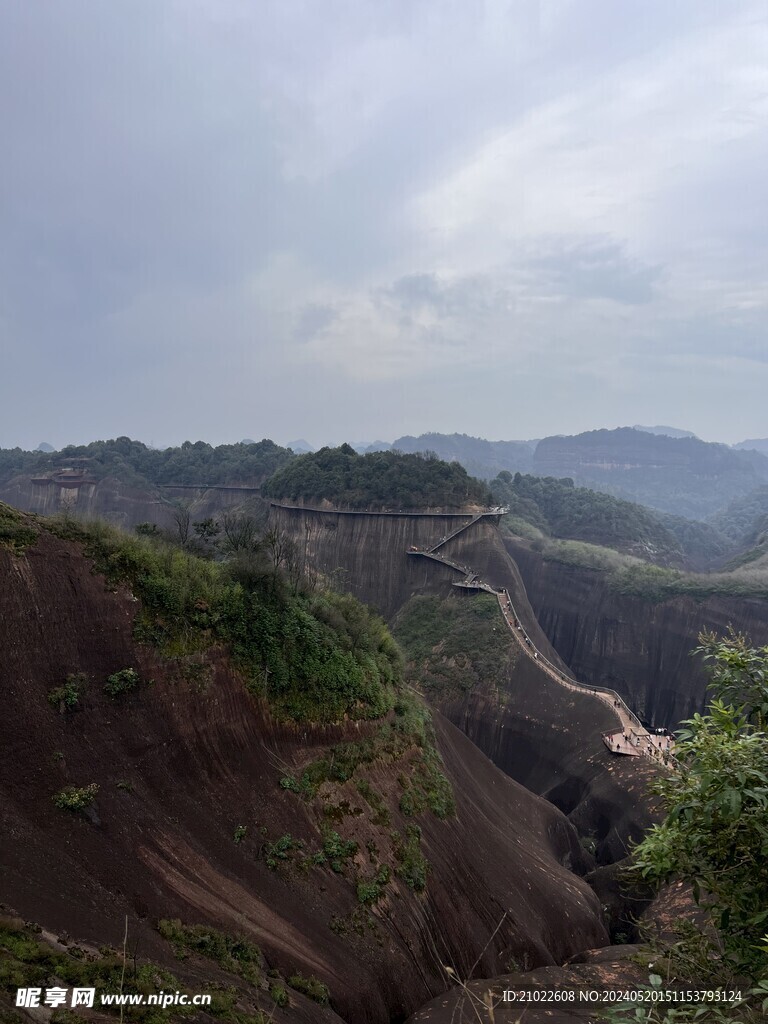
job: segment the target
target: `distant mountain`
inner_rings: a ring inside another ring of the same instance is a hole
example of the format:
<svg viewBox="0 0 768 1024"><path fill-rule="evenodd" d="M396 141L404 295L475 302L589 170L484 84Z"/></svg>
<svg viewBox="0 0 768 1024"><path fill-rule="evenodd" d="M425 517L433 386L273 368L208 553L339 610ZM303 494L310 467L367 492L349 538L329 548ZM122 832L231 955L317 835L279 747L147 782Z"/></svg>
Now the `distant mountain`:
<svg viewBox="0 0 768 1024"><path fill-rule="evenodd" d="M672 427L662 425L652 426L645 426L635 424L632 429L656 435L666 436L676 438L683 438L685 437L696 438L696 435L692 432Z"/></svg>
<svg viewBox="0 0 768 1024"><path fill-rule="evenodd" d="M388 442L379 440L369 443L365 443L361 442L359 448L356 444L351 445L361 454L377 452L378 451L387 451L391 450L393 446Z"/></svg>
<svg viewBox="0 0 768 1024"><path fill-rule="evenodd" d="M629 428L613 430L596 430L569 437L547 437L538 443L533 460L533 472L542 476L571 477L575 482L667 512L691 519L706 519L735 499L768 482L768 458L754 451L737 451L726 445L705 442L693 437L674 438Z"/></svg>
<svg viewBox="0 0 768 1024"><path fill-rule="evenodd" d="M304 439L299 439L290 442L285 446L296 453L311 453L317 450Z"/></svg>
<svg viewBox="0 0 768 1024"><path fill-rule="evenodd" d="M49 453L55 452L56 450L52 445L42 440L35 450L40 452Z"/></svg>
<svg viewBox="0 0 768 1024"><path fill-rule="evenodd" d="M737 450L752 450L757 451L768 456L768 438L764 438L762 439L751 439L743 441L733 445L732 447Z"/></svg>
<svg viewBox="0 0 768 1024"><path fill-rule="evenodd" d="M535 442L521 441L492 441L463 434L452 434L426 433L418 437L403 436L393 442L392 448L409 453L432 451L446 462L459 462L471 476L487 480L493 479L503 470L514 472L529 472L532 467Z"/></svg>

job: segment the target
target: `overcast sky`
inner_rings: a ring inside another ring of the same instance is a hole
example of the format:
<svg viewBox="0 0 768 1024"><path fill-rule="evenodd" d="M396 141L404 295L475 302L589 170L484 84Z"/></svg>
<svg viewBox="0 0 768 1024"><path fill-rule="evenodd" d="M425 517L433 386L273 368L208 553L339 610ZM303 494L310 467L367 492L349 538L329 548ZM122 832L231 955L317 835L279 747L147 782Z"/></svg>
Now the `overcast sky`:
<svg viewBox="0 0 768 1024"><path fill-rule="evenodd" d="M741 0L0 0L0 446L77 443L125 434L156 444L269 437L283 443L303 436L312 443L385 439L432 430L511 440L637 423L667 423L724 442L768 435L768 1Z"/></svg>

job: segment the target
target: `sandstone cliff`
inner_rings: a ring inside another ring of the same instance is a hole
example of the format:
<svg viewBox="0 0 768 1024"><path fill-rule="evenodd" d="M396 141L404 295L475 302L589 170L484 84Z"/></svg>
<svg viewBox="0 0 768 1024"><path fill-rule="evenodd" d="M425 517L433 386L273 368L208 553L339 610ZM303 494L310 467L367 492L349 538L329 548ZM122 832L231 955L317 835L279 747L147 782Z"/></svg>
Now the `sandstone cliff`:
<svg viewBox="0 0 768 1024"><path fill-rule="evenodd" d="M656 769L640 759L624 760L608 753L600 735L617 727L610 709L587 694L575 694L556 684L530 657L515 658L502 687L491 694L482 688L463 697L435 698L438 707L503 771L534 792L545 796L567 813L583 835L595 838L599 862L606 864L625 856L629 839L638 839L651 820L652 811L646 794L647 782ZM408 551L431 546L472 517L457 521L440 516L351 514L273 507L271 521L295 538L308 562L327 574L333 574L358 598L378 608L391 622L409 598L422 593L457 594L451 583L462 578L461 573ZM461 532L441 550L454 561L471 567L483 580L497 588L506 587L523 624L536 647L555 663L561 663L531 609L520 573L492 520L482 519Z"/></svg>
<svg viewBox="0 0 768 1024"><path fill-rule="evenodd" d="M278 785L281 777L328 753L330 744L359 739L366 729L353 723L323 728L276 722L266 707L250 696L224 650L210 651L193 659L168 659L135 641L132 628L139 604L130 592L108 588L76 545L42 531L21 556L0 545L0 618L5 632L0 657L4 712L0 722L0 798L3 818L1 899L26 918L94 945L120 943L125 914L140 955L189 975L199 988L212 969L204 963L179 964L153 925L160 917L205 924L258 943L271 970L286 978L293 970L318 977L331 991L331 1007L322 1009L292 990L290 1015L275 1007L273 1019L381 1024L408 1014L448 985L444 964L490 976L508 969L512 961L546 965L607 941L598 899L569 866L585 871L589 865L571 825L555 807L521 788L499 771L448 721L436 715L437 742L456 796L457 816L418 815L422 852L429 864L425 892L414 891L398 877L393 832L403 835L411 821L399 809L401 763L373 763L363 777L380 795L387 813L378 822L352 780L324 788L308 802ZM328 821L357 847L339 873L311 861ZM386 896L372 908L361 904L355 881L370 874L374 857L393 874ZM82 673L87 683L78 709L65 715L50 704L49 693L70 673ZM57 808L51 798L63 787L98 785L96 801L86 817ZM107 676L128 666L136 669L144 682L136 692L116 701L103 691ZM270 868L264 848L285 835L304 843L306 852ZM258 985L241 998L272 1010ZM248 829L241 842L232 841L238 825Z"/></svg>
<svg viewBox="0 0 768 1024"><path fill-rule="evenodd" d="M768 645L768 603L758 598L714 595L700 601L683 595L658 603L615 592L601 572L546 560L525 543L507 539L506 546L519 567L533 609L550 642L579 678L591 683L616 688L651 725L673 727L705 706L707 678L701 660L690 656L702 629L725 633L730 625L747 634L755 645Z"/></svg>

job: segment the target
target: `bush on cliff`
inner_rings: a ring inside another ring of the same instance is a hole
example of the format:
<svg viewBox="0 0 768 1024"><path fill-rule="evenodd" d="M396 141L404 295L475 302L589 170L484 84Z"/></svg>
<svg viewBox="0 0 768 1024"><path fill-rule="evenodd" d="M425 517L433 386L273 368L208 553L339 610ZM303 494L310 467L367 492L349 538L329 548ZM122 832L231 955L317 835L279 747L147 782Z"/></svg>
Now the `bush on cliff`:
<svg viewBox="0 0 768 1024"><path fill-rule="evenodd" d="M712 666L713 699L706 715L696 714L678 736L676 755L679 767L655 786L667 809L667 819L652 828L634 851L635 869L645 877L662 883L678 877L692 885L694 896L711 919L711 929L694 929L690 936L665 951L671 973L721 989L748 987L750 982L766 989L759 998L767 995L768 966L768 739L763 729L768 709L768 648L752 649L744 638L732 632L725 640L704 632L699 651ZM740 1005L717 1019L747 1021L754 1019L748 1005ZM693 1019L682 1014L641 1019L665 1021ZM712 1019L700 1009L702 1019Z"/></svg>
<svg viewBox="0 0 768 1024"><path fill-rule="evenodd" d="M135 624L137 639L157 645L169 656L181 656L222 644L228 647L255 692L266 697L278 713L297 720L332 721L378 718L391 708L402 671L399 651L383 621L350 596L315 590L308 593L285 584L279 564L247 573L226 563L212 563L154 538L129 536L103 523L85 525L69 520L48 523L59 536L82 542L98 569L114 584L127 583L142 603Z"/></svg>

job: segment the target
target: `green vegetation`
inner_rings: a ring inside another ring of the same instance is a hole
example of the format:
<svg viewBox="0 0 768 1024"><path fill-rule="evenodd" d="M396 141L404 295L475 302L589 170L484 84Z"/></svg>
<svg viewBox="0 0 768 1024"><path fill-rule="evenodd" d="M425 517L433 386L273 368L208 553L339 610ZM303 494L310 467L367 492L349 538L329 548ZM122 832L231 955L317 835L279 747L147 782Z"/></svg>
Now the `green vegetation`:
<svg viewBox="0 0 768 1024"><path fill-rule="evenodd" d="M0 924L0 989L13 994L20 987L31 986L45 988L54 978L64 986L95 987L98 1000L101 993L117 993L151 995L161 991L187 991L175 976L158 965L148 962L138 964L129 958L126 969L121 955L110 950L99 957L87 956L75 947L65 951L55 949L42 940L32 927L12 918L3 918ZM169 1024L193 1013L195 1008L179 1006L168 1008L141 1006L105 1007L104 1011L128 1020L151 1024ZM226 1000L214 995L213 1003L208 1012L230 1019ZM80 1015L73 1015L71 1020L82 1021Z"/></svg>
<svg viewBox="0 0 768 1024"><path fill-rule="evenodd" d="M418 596L411 599L402 609L394 626L395 635L406 656L406 678L412 685L422 687L435 696L468 692L481 682L492 685L501 685L513 662L515 650L499 614L498 604L493 595L482 593L468 597L464 595L446 598L434 596Z"/></svg>
<svg viewBox="0 0 768 1024"><path fill-rule="evenodd" d="M486 485L468 476L460 464L441 462L436 456L408 455L396 451L377 452L360 456L347 444L336 449L323 448L318 452L297 457L272 476L262 488L263 495L286 501L329 502L338 507L353 509L375 509L452 508L487 503L489 497Z"/></svg>
<svg viewBox="0 0 768 1024"><path fill-rule="evenodd" d="M744 638L733 633L724 639L704 633L699 651L711 665L713 698L706 715L697 714L685 724L675 751L680 768L654 785L668 813L664 822L651 828L634 852L634 869L657 884L679 878L691 884L695 898L711 919L711 928L692 927L677 944L662 951L670 971L703 987L736 988L756 986L761 998L768 997L768 765L768 738L763 730L768 709L768 648L752 649ZM743 1005L736 1008L701 1013L694 1019L748 1021L752 1010ZM680 1021L695 1018L659 1010L637 1020Z"/></svg>
<svg viewBox="0 0 768 1024"><path fill-rule="evenodd" d="M270 996L276 1006L283 1008L289 1005L289 996L287 990L281 983L274 982L270 985L269 992Z"/></svg>
<svg viewBox="0 0 768 1024"><path fill-rule="evenodd" d="M748 559L743 559L728 571L697 573L655 565L630 555L622 554L610 548L575 541L553 540L545 537L539 532L530 546L540 552L544 560L601 572L604 583L618 593L655 603L681 596L688 596L698 601L717 594L745 597L768 597L768 565ZM757 552L755 559L760 558L764 552Z"/></svg>
<svg viewBox="0 0 768 1024"><path fill-rule="evenodd" d="M708 443L691 437L677 438L655 435L629 428L596 430L569 437L547 437L536 448L535 464L564 477L579 476L579 482L625 499L691 519L703 519L715 513L733 499L733 494L746 494L767 481L768 462L758 452L733 450L722 444Z"/></svg>
<svg viewBox="0 0 768 1024"><path fill-rule="evenodd" d="M73 466L81 468L93 479L113 477L133 486L145 486L169 484L236 484L256 486L292 458L292 453L267 440L255 443L212 446L204 442L185 442L179 447L156 450L125 436L110 440L98 441L82 446L69 446L53 453L0 449L0 482L4 482L18 474L25 473L41 476Z"/></svg>
<svg viewBox="0 0 768 1024"><path fill-rule="evenodd" d="M735 542L743 544L754 542L758 534L765 531L768 524L768 486L760 486L733 500L723 509L710 517L709 522L712 526Z"/></svg>
<svg viewBox="0 0 768 1024"><path fill-rule="evenodd" d="M29 518L7 504L0 502L0 545L9 548L15 555L20 555L37 540L38 532L29 523Z"/></svg>
<svg viewBox="0 0 768 1024"><path fill-rule="evenodd" d="M343 873L347 861L357 853L358 845L355 841L347 841L335 830L323 828L323 837L322 852L332 870L336 873Z"/></svg>
<svg viewBox="0 0 768 1024"><path fill-rule="evenodd" d="M428 864L421 851L421 828L415 824L408 824L405 830L405 838L396 832L393 836L395 847L395 855L399 863L395 873L415 892L422 892L426 887L427 882Z"/></svg>
<svg viewBox="0 0 768 1024"><path fill-rule="evenodd" d="M261 980L263 963L261 951L257 946L243 937L232 936L205 925L186 925L177 919L163 919L158 921L157 928L161 936L172 944L177 957L182 960L191 954L197 954L217 963L226 971L237 975L254 984L258 984Z"/></svg>
<svg viewBox="0 0 768 1024"><path fill-rule="evenodd" d="M85 787L68 786L53 796L53 802L58 808L76 813L82 812L92 805L99 790L100 786L94 782Z"/></svg>
<svg viewBox="0 0 768 1024"><path fill-rule="evenodd" d="M247 836L248 830L247 826L239 825L235 828L233 836L233 840L235 844L239 844L245 840Z"/></svg>
<svg viewBox="0 0 768 1024"><path fill-rule="evenodd" d="M135 669L129 668L125 668L109 676L104 688L105 693L114 700L121 697L132 690L136 689L140 681L139 673Z"/></svg>
<svg viewBox="0 0 768 1024"><path fill-rule="evenodd" d="M535 527L548 536L597 544L656 560L679 560L682 555L680 544L674 535L663 526L658 515L649 509L585 487L576 487L570 478L539 477L503 471L490 485L495 502L509 507L511 515Z"/></svg>
<svg viewBox="0 0 768 1024"><path fill-rule="evenodd" d="M45 523L61 537L82 542L97 567L114 584L127 583L141 602L135 628L137 639L157 645L167 656L184 657L217 645L227 645L249 681L253 693L267 698L275 711L286 718L329 722L382 717L393 705L401 674L401 656L383 621L348 595L302 589L300 579L292 587L285 579L282 562L273 550L243 554L224 564L203 560L170 544L147 537L130 537L102 523L83 525L68 519ZM119 672L120 681L114 685L124 691L129 678Z"/></svg>
<svg viewBox="0 0 768 1024"><path fill-rule="evenodd" d="M265 861L266 865L272 870L277 870L280 864L289 861L291 852L303 850L305 845L303 840L295 839L290 833L286 833L274 841L265 843L263 848Z"/></svg>
<svg viewBox="0 0 768 1024"><path fill-rule="evenodd" d="M52 706L56 708L62 713L74 710L80 699L83 690L87 684L87 676L81 673L67 675L64 685L50 689L48 699Z"/></svg>
<svg viewBox="0 0 768 1024"><path fill-rule="evenodd" d="M363 905L370 906L378 902L384 896L384 890L390 879L390 869L385 865L381 865L373 880L358 880L356 891L358 901Z"/></svg>
<svg viewBox="0 0 768 1024"><path fill-rule="evenodd" d="M309 764L298 778L286 776L280 780L280 785L307 800L314 799L323 783L343 783L351 779L361 767L378 762L397 764L401 767L400 779L404 790L401 810L408 815L416 815L429 810L441 819L456 813L452 789L442 770L443 764L435 745L434 735L428 710L413 694L406 692L400 695L395 703L393 719L381 725L376 734L356 743L339 744L331 748L327 756ZM389 810L365 779L358 781L358 789L375 811L374 824L389 824Z"/></svg>
<svg viewBox="0 0 768 1024"><path fill-rule="evenodd" d="M287 980L287 984L296 991L300 992L309 998L322 1005L327 1005L330 1000L330 993L328 987L312 975L308 979L298 972L289 976Z"/></svg>
<svg viewBox="0 0 768 1024"><path fill-rule="evenodd" d="M360 794L366 801L374 812L372 819L372 824L380 826L387 826L390 822L390 812L382 796L374 790L370 783L366 779L362 779L357 782L357 789Z"/></svg>

